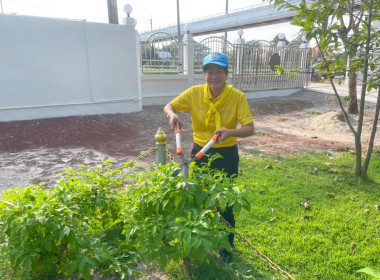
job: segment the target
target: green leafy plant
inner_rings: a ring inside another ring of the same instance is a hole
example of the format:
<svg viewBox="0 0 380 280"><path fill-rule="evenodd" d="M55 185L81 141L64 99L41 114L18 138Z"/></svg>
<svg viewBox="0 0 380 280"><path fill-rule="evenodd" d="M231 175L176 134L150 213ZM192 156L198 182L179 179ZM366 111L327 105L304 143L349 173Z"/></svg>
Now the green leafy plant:
<svg viewBox="0 0 380 280"><path fill-rule="evenodd" d="M70 168L62 174L63 178L51 189L43 189L42 186L31 185L21 189L10 189L4 192L0 201L0 219L4 225L0 228L0 238L2 254L6 256L14 270L12 276L24 278L28 275L34 275L44 278L57 275L69 276L76 275L90 280L92 270L102 269L104 273L118 273L124 278L132 272L128 265L137 259L136 254L123 244L119 242L123 225L115 222L124 203L124 197L117 187L122 184L121 170L111 170L111 166L106 162L93 169L86 169L83 165L82 170L76 171Z"/></svg>
<svg viewBox="0 0 380 280"><path fill-rule="evenodd" d="M116 168L107 160L94 168L82 167L76 171L70 167L63 173L60 181L50 189L39 185L31 185L24 188L10 189L4 192L0 200L0 220L2 224L0 231L0 254L2 258L0 267L11 267L6 273L14 279L45 279L59 276L89 279L93 273L117 275L124 280L134 272L132 268L141 259L137 251L143 253L147 260L165 264L170 260L179 262L186 257L199 263L203 262L207 253L216 251L220 246L231 249L227 239L228 231L222 222L218 211L225 211L227 205L233 206L236 213L240 212L242 207L249 209L249 205L244 195L246 191L223 173L210 169L207 165L200 167L193 165L193 171L186 182L182 176L173 176L179 165L152 166L140 172L123 172L132 164L126 163L123 169ZM130 184L126 189L125 182Z"/></svg>
<svg viewBox="0 0 380 280"><path fill-rule="evenodd" d="M164 267L169 261L179 262L187 258L196 263L203 263L207 254L214 252L221 246L229 250L231 249L227 237L230 232L221 221L220 211L225 211L227 205L232 206L235 213L239 213L242 207L249 209L250 205L246 199L246 189L242 186L238 186L233 179L227 178L225 174L219 171L210 169L209 165L198 166L191 164L192 171L185 182L181 174L173 177L174 172L178 169L178 165L168 164L157 169L136 174L128 179L135 183L129 187L127 205L123 217L125 224L124 233L131 242L135 243L140 254L146 256L147 261L155 260Z"/></svg>

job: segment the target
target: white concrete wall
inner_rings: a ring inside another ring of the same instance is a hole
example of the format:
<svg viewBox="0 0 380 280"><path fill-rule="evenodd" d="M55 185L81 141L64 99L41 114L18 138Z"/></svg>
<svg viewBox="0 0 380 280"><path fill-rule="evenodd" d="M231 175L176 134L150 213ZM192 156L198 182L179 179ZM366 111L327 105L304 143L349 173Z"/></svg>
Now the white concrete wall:
<svg viewBox="0 0 380 280"><path fill-rule="evenodd" d="M133 25L114 25L22 16L0 15L0 121L21 120L64 116L131 112L141 110L142 105L141 94L141 82L139 72L139 59L138 37Z"/></svg>
<svg viewBox="0 0 380 280"><path fill-rule="evenodd" d="M164 105L171 101L175 97L184 91L191 86L205 83L203 74L195 75L155 74L150 75L142 75L141 77L143 100L143 106L156 105Z"/></svg>
<svg viewBox="0 0 380 280"><path fill-rule="evenodd" d="M191 86L205 83L204 76L203 74L193 75L183 75L156 74L152 75L141 75L142 82L143 102L143 106L159 105L164 106L174 98ZM294 88L292 89L260 90L252 92L244 92L248 100L269 97L288 96L301 90L301 88ZM227 82L232 83L229 79Z"/></svg>

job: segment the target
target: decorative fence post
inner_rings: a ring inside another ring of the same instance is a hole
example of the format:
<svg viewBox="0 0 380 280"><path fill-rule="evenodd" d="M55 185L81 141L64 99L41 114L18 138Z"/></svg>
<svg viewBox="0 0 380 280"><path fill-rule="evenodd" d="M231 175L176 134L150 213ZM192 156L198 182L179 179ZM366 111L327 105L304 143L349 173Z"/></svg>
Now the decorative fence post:
<svg viewBox="0 0 380 280"><path fill-rule="evenodd" d="M241 38L244 32L241 28L238 33L239 37L236 41L236 43L235 45L237 50L236 67L236 74L238 74L238 88L242 88L243 76L244 70L243 72L244 62L244 48L245 40L242 38Z"/></svg>
<svg viewBox="0 0 380 280"><path fill-rule="evenodd" d="M188 76L187 77L187 87L189 87L193 85L194 81L194 43L193 36L190 32L191 28L188 24L185 29L187 29L186 33L183 38L183 73Z"/></svg>
<svg viewBox="0 0 380 280"><path fill-rule="evenodd" d="M184 70L184 74L191 75L195 74L194 73L194 53L193 38L192 34L190 34L189 32L185 34L183 38L184 52L184 64L183 62Z"/></svg>
<svg viewBox="0 0 380 280"><path fill-rule="evenodd" d="M156 162L159 164L165 165L166 163L166 142L167 136L161 127L160 126L155 136L156 144L157 148L156 155Z"/></svg>

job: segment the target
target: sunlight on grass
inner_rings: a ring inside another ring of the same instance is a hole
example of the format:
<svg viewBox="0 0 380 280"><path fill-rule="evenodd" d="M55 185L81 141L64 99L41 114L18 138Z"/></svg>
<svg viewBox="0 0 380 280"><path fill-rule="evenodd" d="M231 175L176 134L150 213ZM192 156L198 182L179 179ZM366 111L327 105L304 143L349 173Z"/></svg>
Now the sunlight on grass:
<svg viewBox="0 0 380 280"><path fill-rule="evenodd" d="M375 269L380 269L380 211L374 206L380 204L380 151L376 151L373 157L367 179L354 178L354 157L348 153L328 153L302 154L287 158L255 153L241 159L241 175L238 179L254 189L251 199L252 207L250 212L243 211L237 222L237 230L255 247L298 280L371 279L368 275L358 272L359 269L369 266ZM193 276L186 276L178 265L171 265L166 269L170 279L284 279L255 253L240 241L236 239L236 249L233 254L232 263L226 264L217 262L212 255L209 262L196 270Z"/></svg>
<svg viewBox="0 0 380 280"><path fill-rule="evenodd" d="M365 275L357 273L358 269L368 266L380 268L380 211L374 208L380 201L380 159L374 155L367 179L358 179L353 176L354 159L349 153L342 154L304 154L289 158L263 157L255 157L243 158L241 162L242 175L240 179L254 188L254 195L251 199L253 208L250 213L244 212L238 219L237 230L247 236L251 243L297 279L369 279ZM252 265L252 270L260 271L266 277L253 279L268 279L275 273L251 251L238 241L237 251ZM306 202L309 208L300 204Z"/></svg>

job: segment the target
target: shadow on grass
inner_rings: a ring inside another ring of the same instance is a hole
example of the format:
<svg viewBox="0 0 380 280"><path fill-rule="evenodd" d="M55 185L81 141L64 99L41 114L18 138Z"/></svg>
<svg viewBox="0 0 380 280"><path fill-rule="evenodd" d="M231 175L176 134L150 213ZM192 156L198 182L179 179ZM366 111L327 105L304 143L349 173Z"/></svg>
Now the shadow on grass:
<svg viewBox="0 0 380 280"><path fill-rule="evenodd" d="M210 255L207 262L203 264L196 266L194 264L191 275L186 275L183 265L179 265L174 263L169 264L166 268L166 272L170 279L183 280L212 280L219 279L217 280L250 279L254 279L261 280L268 279L268 277L256 271L254 267L246 261L245 257L238 250L234 250L232 258L229 263L223 262L220 258L215 255Z"/></svg>

